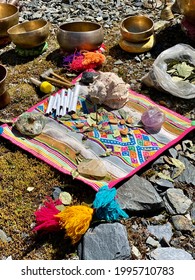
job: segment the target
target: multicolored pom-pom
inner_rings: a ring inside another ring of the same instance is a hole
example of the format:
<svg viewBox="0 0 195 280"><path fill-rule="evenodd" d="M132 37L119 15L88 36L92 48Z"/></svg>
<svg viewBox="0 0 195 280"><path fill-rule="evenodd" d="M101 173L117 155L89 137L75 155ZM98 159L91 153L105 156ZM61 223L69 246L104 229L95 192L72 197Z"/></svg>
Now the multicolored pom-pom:
<svg viewBox="0 0 195 280"><path fill-rule="evenodd" d="M42 207L35 212L36 221L36 225L33 231L39 231L50 232L60 230L65 230L65 238L70 238L73 245L79 242L82 237L89 228L94 216L95 216L95 219L110 221L115 221L124 218L128 218L128 216L120 207L116 199L116 189L114 188L110 189L107 185L101 188L97 193L92 207L87 206L85 205L65 206L63 210L58 210L56 206L63 203L60 200L54 201L51 199L47 199Z"/></svg>

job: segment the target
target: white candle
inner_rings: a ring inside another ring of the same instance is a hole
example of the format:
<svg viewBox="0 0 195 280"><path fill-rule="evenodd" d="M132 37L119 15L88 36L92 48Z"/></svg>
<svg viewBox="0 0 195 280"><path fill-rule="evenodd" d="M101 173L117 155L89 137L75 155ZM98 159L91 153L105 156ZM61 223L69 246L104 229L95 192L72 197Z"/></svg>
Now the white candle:
<svg viewBox="0 0 195 280"><path fill-rule="evenodd" d="M57 102L57 95L58 95L57 93L54 97L54 103L53 101L52 111L55 111L56 110Z"/></svg>
<svg viewBox="0 0 195 280"><path fill-rule="evenodd" d="M64 107L63 106L64 99L65 93L65 89L62 89L61 93L60 94L60 108Z"/></svg>
<svg viewBox="0 0 195 280"><path fill-rule="evenodd" d="M56 107L56 116L59 116L60 114L60 100L61 102L60 98L60 94L57 94L57 98Z"/></svg>
<svg viewBox="0 0 195 280"><path fill-rule="evenodd" d="M69 109L71 105L71 101L73 93L71 89L69 87L67 94L67 109L69 113L70 110Z"/></svg>
<svg viewBox="0 0 195 280"><path fill-rule="evenodd" d="M76 84L72 93L71 105L70 105L69 109L70 113L71 111L76 112L77 103L78 101L78 97L80 92L81 86L78 84Z"/></svg>
<svg viewBox="0 0 195 280"><path fill-rule="evenodd" d="M47 107L46 114L50 114L51 113L54 101L54 96L51 95L49 99L48 106Z"/></svg>
<svg viewBox="0 0 195 280"><path fill-rule="evenodd" d="M67 105L68 97L66 93L64 96L62 111L61 114L63 117L66 113L67 109Z"/></svg>

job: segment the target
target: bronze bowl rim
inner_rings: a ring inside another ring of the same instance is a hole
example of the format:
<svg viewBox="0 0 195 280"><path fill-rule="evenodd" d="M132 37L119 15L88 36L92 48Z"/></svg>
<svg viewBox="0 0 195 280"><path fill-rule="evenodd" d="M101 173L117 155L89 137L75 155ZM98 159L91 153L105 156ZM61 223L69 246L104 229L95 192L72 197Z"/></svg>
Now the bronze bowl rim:
<svg viewBox="0 0 195 280"><path fill-rule="evenodd" d="M0 80L0 84L2 84L5 80L7 76L8 72L5 66L1 64L0 65L0 71L3 71L1 70L5 71L5 73L4 77Z"/></svg>
<svg viewBox="0 0 195 280"><path fill-rule="evenodd" d="M0 22L8 19L8 20L15 15L19 14L19 8L12 4L6 3L0 3L0 6L4 6L7 7L5 6L10 7L8 6L15 8L16 9L15 13L12 14L8 16L0 18Z"/></svg>
<svg viewBox="0 0 195 280"><path fill-rule="evenodd" d="M101 24L95 22L87 21L73 21L71 22L67 22L63 23L58 26L59 31L70 33L78 33L76 34L81 33L81 34L84 33L88 33L95 32L102 29L103 31L103 28ZM64 26L72 25L76 24L77 25L82 23L83 24L88 24L95 25L99 28L93 30L85 31L78 31L68 30L61 28Z"/></svg>
<svg viewBox="0 0 195 280"><path fill-rule="evenodd" d="M24 36L28 34L33 34L31 33L36 32L45 27L48 25L49 28L49 22L47 20L43 19L36 19L34 20L30 20L20 23L17 24L9 28L7 31L9 35L15 35L20 36L24 35ZM26 32L15 33L14 31L12 34L12 30L13 30L19 27L20 26L24 26L22 25L28 24L32 22L37 22L40 21L41 23L41 21L45 23L44 25L36 29L30 30Z"/></svg>
<svg viewBox="0 0 195 280"><path fill-rule="evenodd" d="M121 23L120 28L125 32L135 35L142 35L146 33L154 30L154 21L149 17L145 15L135 15L133 16L129 16L123 19ZM151 22L151 26L150 28L140 32L136 32L130 31L124 26L125 21L129 20L130 19L137 18L141 18L141 17L146 19L150 21Z"/></svg>

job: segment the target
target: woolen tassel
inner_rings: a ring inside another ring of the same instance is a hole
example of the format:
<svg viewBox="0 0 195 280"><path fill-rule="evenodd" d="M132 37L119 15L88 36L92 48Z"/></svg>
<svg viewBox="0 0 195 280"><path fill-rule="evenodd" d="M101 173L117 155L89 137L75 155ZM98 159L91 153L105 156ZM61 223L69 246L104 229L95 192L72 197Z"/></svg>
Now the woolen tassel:
<svg viewBox="0 0 195 280"><path fill-rule="evenodd" d="M62 228L66 230L66 237L70 237L72 242L72 244L76 244L78 242L88 229L93 216L94 209L91 208L87 206L82 205L79 205L75 206L69 206L55 216L59 219L59 223L61 227Z"/></svg>
<svg viewBox="0 0 195 280"><path fill-rule="evenodd" d="M47 232L53 232L58 231L61 229L59 223L59 217L58 219L55 215L59 213L60 211L55 207L58 205L62 204L60 200L53 201L52 198L48 197L46 201L44 202L44 206L43 206L34 213L34 214L36 218L36 225L33 230L34 231L42 231L46 233Z"/></svg>
<svg viewBox="0 0 195 280"><path fill-rule="evenodd" d="M95 199L93 203L93 207L96 211L96 217L101 220L113 221L118 220L121 218L126 218L130 217L126 214L126 212L121 209L119 204L116 199L116 196L117 192L115 188L111 188L111 189L106 185L102 187L101 187L97 193Z"/></svg>

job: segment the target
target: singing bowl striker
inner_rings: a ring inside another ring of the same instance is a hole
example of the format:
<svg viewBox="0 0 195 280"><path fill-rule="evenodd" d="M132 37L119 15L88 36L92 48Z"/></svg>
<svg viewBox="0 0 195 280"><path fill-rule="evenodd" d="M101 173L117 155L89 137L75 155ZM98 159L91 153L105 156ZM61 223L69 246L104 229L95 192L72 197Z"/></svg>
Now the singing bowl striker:
<svg viewBox="0 0 195 280"><path fill-rule="evenodd" d="M195 25L195 0L177 0L177 2L181 12L191 24Z"/></svg>
<svg viewBox="0 0 195 280"><path fill-rule="evenodd" d="M9 28L17 24L19 20L19 11L17 7L11 4L1 3L0 4L0 38L8 36L7 31Z"/></svg>
<svg viewBox="0 0 195 280"><path fill-rule="evenodd" d="M77 22L65 23L59 26L57 33L57 40L59 45L62 50L69 51L74 51L75 49L80 50L87 50L89 51L94 50L101 46L102 43L104 38L103 29L98 23L83 21L79 22Z"/></svg>
<svg viewBox="0 0 195 280"><path fill-rule="evenodd" d="M136 15L134 16L130 16L126 18L123 20L122 21L120 25L120 31L123 39L129 42L133 42L137 43L149 40L150 36L153 35L154 29L154 24L152 20L149 17L141 15Z"/></svg>
<svg viewBox="0 0 195 280"><path fill-rule="evenodd" d="M8 34L12 41L16 46L24 49L28 49L33 48L39 46L45 42L49 35L49 22L43 19L36 19L38 20L33 20L24 22L16 25L8 29Z"/></svg>

